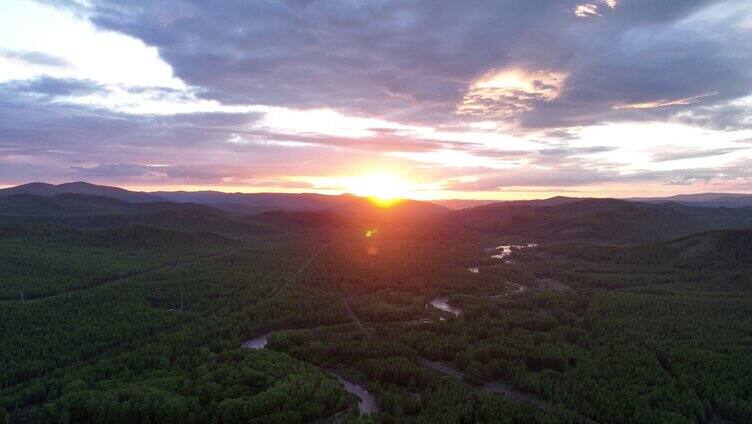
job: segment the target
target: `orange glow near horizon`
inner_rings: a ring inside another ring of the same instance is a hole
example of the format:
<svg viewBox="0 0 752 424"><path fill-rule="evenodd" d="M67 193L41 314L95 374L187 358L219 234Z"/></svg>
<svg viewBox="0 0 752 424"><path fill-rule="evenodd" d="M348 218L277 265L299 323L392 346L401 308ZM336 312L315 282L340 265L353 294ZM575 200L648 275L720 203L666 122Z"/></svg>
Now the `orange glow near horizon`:
<svg viewBox="0 0 752 424"><path fill-rule="evenodd" d="M242 184L162 184L124 183L97 180L88 182L95 184L119 187L127 190L148 192L169 191L186 191L190 192L211 190L228 193L292 193L315 193L327 195L337 195L349 193L369 198L376 204L381 203L385 208L406 199L427 201L450 200L463 200L506 201L544 199L556 196L605 198L646 197L658 197L685 194L705 193L710 191L717 192L752 193L752 189L741 189L737 187L720 185L695 185L691 186L675 185L668 185L658 182L647 185L635 185L627 183L596 184L573 187L509 187L502 190L456 191L439 187L427 189L417 182L401 177L402 173L375 171L358 176L346 176L315 179L311 178L312 187L304 187L246 186ZM7 188L22 184L23 182L0 183L0 188ZM49 182L55 184L70 182L65 180Z"/></svg>
<svg viewBox="0 0 752 424"><path fill-rule="evenodd" d="M355 195L369 198L374 204L380 207L390 207L404 199L413 196L412 183L406 179L396 174L381 172L383 173L368 174L346 178L344 182L346 191Z"/></svg>

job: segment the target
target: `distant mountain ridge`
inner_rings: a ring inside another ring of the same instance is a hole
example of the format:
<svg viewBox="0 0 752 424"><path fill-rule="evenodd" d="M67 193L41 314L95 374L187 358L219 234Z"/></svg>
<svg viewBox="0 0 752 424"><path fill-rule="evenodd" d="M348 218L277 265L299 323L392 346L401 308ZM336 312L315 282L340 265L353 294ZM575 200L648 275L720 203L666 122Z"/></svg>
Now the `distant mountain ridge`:
<svg viewBox="0 0 752 424"><path fill-rule="evenodd" d="M650 203L659 203L674 202L690 206L705 207L727 207L731 208L748 207L752 206L752 194L736 193L699 193L697 194L684 194L666 197L661 197L631 198L626 200Z"/></svg>
<svg viewBox="0 0 752 424"><path fill-rule="evenodd" d="M77 227L104 228L125 225L145 225L184 230L205 230L227 235L232 233L245 234L273 231L304 231L317 228L351 226L363 227L389 223L395 228L409 229L428 225L436 229L471 230L493 236L513 237L533 241L591 241L617 243L644 243L671 239L705 231L727 229L752 229L752 206L728 207L710 207L707 202L719 202L731 198L740 201L752 196L723 193L681 196L647 202L604 198L554 197L547 199L498 202L454 211L435 203L412 200L404 200L383 209L366 198L346 194L340 195L268 193L180 192L143 193L79 182L56 185L35 183L0 190L0 216L3 222L43 222Z"/></svg>
<svg viewBox="0 0 752 424"><path fill-rule="evenodd" d="M240 214L252 214L277 210L292 211L318 212L332 209L344 204L356 197L349 195L336 196L310 193L244 193L236 192L204 191L191 192L187 191L159 191L152 194L174 202L190 202L211 205L221 209Z"/></svg>
<svg viewBox="0 0 752 424"><path fill-rule="evenodd" d="M128 226L142 226L183 231L197 231L210 232L227 237L299 230L299 226L286 225L255 218L237 216L209 206L192 203L165 202L133 203L107 197L77 194L64 194L52 197L48 197L25 194L16 194L11 196L0 197L0 224L13 225L50 224L69 228L88 229L112 229Z"/></svg>
<svg viewBox="0 0 752 424"><path fill-rule="evenodd" d="M163 201L143 202L133 202L107 196L71 193L65 193L51 196L20 193L0 197L0 215L15 216L72 216L95 215L128 215L190 209L213 209L207 206L189 203L179 203Z"/></svg>
<svg viewBox="0 0 752 424"><path fill-rule="evenodd" d="M304 212L332 211L364 198L348 194L332 195L312 193L255 193L208 191L165 191L145 192L133 191L117 187L98 185L85 182L69 182L55 185L41 182L34 182L0 190L0 198L16 194L30 194L40 196L51 197L67 193L105 196L130 202L150 202L163 201L204 204L238 214L255 214L274 210ZM698 193L659 197L639 197L625 198L620 200L647 203L663 203L674 202L689 206L706 207L752 207L752 194L740 193ZM451 210L461 210L493 205L504 207L512 205L521 206L546 206L589 199L574 197L557 196L544 199L518 200L505 201L472 199L448 199L420 202L439 206Z"/></svg>
<svg viewBox="0 0 752 424"><path fill-rule="evenodd" d="M113 228L137 225L188 231L211 231L225 236L309 231L323 228L364 227L390 222L413 223L448 214L449 210L439 205L411 200L400 201L388 208L378 207L368 199L351 195L330 196L315 194L279 194L269 193L253 194L209 192L183 193L171 197L185 202L174 201L161 196L81 183L57 185L32 183L0 191L0 224L50 224L76 228ZM239 208L227 208L226 200L247 202ZM113 194L120 198L99 195L74 193L78 191ZM215 205L187 202L189 200L220 202ZM138 201L128 201L121 198L130 198Z"/></svg>
<svg viewBox="0 0 752 424"><path fill-rule="evenodd" d="M57 185L39 182L34 182L0 190L0 198L20 194L25 194L48 197L51 197L63 194L78 194L104 196L129 202L149 202L164 201L165 199L150 193L132 191L116 187L97 185L85 182L75 182L59 184Z"/></svg>
<svg viewBox="0 0 752 424"><path fill-rule="evenodd" d="M201 204L238 215L253 215L265 212L277 211L298 212L332 212L346 214L372 213L375 207L367 198L355 196L350 194L330 195L311 193L232 193L216 191L199 191L195 192L179 191L137 192L120 188L80 182L66 183L57 185L37 182L8 188L0 189L0 199L18 195L30 195L49 198L67 194L101 196L133 203L149 203L160 202ZM406 199L384 213L391 215L399 211L417 216L429 216L448 212L449 209L433 203ZM37 199L37 203L44 203Z"/></svg>
<svg viewBox="0 0 752 424"><path fill-rule="evenodd" d="M461 199L444 199L442 200L432 200L431 202L438 205L445 207L451 210L458 210L465 209L473 207L482 206L499 202L495 200L483 200Z"/></svg>
<svg viewBox="0 0 752 424"><path fill-rule="evenodd" d="M367 198L356 196L350 194L330 195L311 193L230 193L214 191L186 192L177 192L155 192L154 194L171 201L182 202L193 202L212 206L235 214L250 215L274 211L299 212L331 212L343 214L350 214L373 213L374 205ZM400 211L409 212L416 215L435 215L448 212L449 209L434 203L407 199L397 202L393 207L381 211L388 214Z"/></svg>
<svg viewBox="0 0 752 424"><path fill-rule="evenodd" d="M663 197L637 197L618 199L631 202L650 203L677 203L689 206L704 207L722 207L735 208L752 206L752 194L738 193L699 193L697 194L685 194ZM446 206L454 210L470 209L482 206L498 205L499 208L511 205L521 206L526 205L540 206L567 203L595 198L555 196L550 198L540 199L505 201L465 200L441 200L433 201L434 203Z"/></svg>

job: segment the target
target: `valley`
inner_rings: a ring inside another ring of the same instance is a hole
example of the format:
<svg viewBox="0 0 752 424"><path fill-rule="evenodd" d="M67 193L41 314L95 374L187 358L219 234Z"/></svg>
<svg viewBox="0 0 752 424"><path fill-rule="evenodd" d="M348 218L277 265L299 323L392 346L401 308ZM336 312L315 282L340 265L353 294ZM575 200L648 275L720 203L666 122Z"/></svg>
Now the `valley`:
<svg viewBox="0 0 752 424"><path fill-rule="evenodd" d="M752 424L752 48L752 0L515 0L451 1L411 0L0 0L0 424Z"/></svg>
<svg viewBox="0 0 752 424"><path fill-rule="evenodd" d="M633 223L651 228L630 237L603 224L643 218L643 210L664 207L584 200L585 204L524 205L524 211L438 210L416 201L405 214L362 205L345 209L239 215L205 205L165 202L135 202L76 193L58 206L57 194L32 200L49 206L44 213L25 214L14 202L0 219L0 259L1 279L0 422L128 422L143 416L151 422L314 422L461 423L742 422L752 420L752 362L748 361L752 338L752 233L744 229L747 211L678 210L694 216L703 232L681 235L687 227L667 228L650 220ZM563 229L591 221L587 231L561 231L539 238L543 229ZM503 223L517 221L513 231Z"/></svg>

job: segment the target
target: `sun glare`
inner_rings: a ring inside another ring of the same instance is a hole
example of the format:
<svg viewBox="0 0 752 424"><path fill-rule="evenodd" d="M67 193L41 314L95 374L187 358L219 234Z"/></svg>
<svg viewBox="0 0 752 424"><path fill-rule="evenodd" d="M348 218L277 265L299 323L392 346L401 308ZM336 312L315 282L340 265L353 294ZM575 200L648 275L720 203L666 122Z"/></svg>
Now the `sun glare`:
<svg viewBox="0 0 752 424"><path fill-rule="evenodd" d="M350 178L346 184L347 191L356 195L370 198L376 205L384 207L390 206L403 199L409 197L411 184L405 179L397 175L384 173L378 174L369 174Z"/></svg>

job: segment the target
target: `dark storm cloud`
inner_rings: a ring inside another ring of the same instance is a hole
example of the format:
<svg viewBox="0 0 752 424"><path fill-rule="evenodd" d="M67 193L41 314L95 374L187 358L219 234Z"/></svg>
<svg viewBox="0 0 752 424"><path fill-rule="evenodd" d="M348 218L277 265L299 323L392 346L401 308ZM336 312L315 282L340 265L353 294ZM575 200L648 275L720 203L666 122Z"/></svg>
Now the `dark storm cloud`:
<svg viewBox="0 0 752 424"><path fill-rule="evenodd" d="M740 2L699 0L622 0L612 10L602 1L509 0L505 1L326 1L306 0L235 2L133 0L127 3L99 0L86 13L98 27L129 34L159 48L160 54L185 82L205 89L204 96L232 103L255 103L301 107L334 107L351 113L377 115L405 121L444 123L460 118L453 113L472 80L492 69L515 67L533 71L557 71L568 75L559 97L549 101L528 94L525 109L496 119L512 120L527 128L560 128L606 121L663 119L682 111L690 113L698 108L722 104L750 93L752 53L743 47L752 41L751 33L738 28L739 21L749 14ZM599 15L578 19L573 11L580 2L597 4ZM704 114L698 121L714 128L731 125L721 116ZM663 105L639 109L622 107L637 104Z"/></svg>

